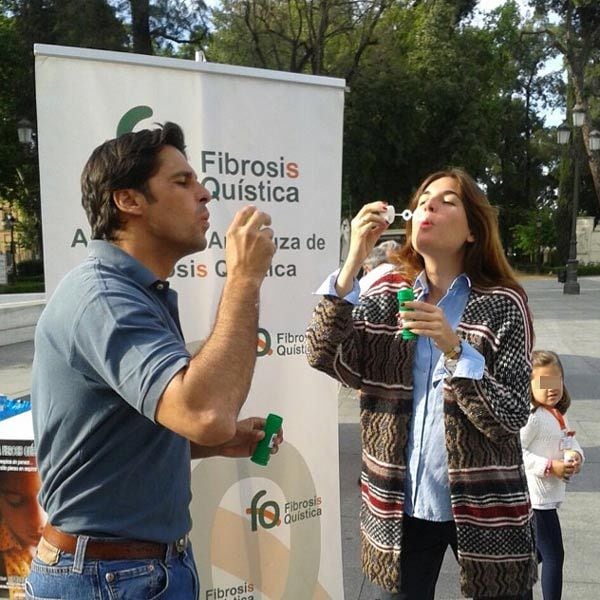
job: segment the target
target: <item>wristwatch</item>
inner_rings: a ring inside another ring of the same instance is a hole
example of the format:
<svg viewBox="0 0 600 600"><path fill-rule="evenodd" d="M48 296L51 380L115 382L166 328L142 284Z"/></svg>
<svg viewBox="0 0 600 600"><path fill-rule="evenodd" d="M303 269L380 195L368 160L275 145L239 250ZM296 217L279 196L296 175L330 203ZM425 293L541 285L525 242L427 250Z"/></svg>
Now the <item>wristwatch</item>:
<svg viewBox="0 0 600 600"><path fill-rule="evenodd" d="M462 348L460 342L444 353L444 366L447 371L452 375L453 375L457 365L457 362L461 354Z"/></svg>
<svg viewBox="0 0 600 600"><path fill-rule="evenodd" d="M448 351L444 352L444 356L445 360L450 360L457 361L460 356L462 352L462 348L460 342L454 346L450 349Z"/></svg>

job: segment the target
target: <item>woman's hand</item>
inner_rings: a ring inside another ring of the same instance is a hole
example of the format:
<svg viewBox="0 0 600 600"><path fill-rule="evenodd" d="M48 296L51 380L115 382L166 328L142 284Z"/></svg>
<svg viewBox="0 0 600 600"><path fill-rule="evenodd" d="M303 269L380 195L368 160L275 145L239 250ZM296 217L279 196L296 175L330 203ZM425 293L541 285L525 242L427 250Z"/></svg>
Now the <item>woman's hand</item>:
<svg viewBox="0 0 600 600"><path fill-rule="evenodd" d="M398 321L400 328L407 329L420 336L430 337L438 349L446 353L459 344L461 340L452 328L446 318L442 309L436 305L430 304L420 301L408 301L403 303L398 314ZM403 311L403 308L413 310Z"/></svg>
<svg viewBox="0 0 600 600"><path fill-rule="evenodd" d="M336 284L336 291L340 297L346 296L352 289L354 279L358 274L364 261L370 253L384 230L388 228L389 224L383 217L388 203L378 201L364 205L351 222L351 235L348 255L340 271Z"/></svg>

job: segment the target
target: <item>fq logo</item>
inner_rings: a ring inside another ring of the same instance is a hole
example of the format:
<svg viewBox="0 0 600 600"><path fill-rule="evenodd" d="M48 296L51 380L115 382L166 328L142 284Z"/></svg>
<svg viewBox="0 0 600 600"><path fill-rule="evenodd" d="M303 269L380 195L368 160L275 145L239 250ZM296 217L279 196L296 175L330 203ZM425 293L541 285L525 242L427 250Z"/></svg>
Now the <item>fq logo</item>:
<svg viewBox="0 0 600 600"><path fill-rule="evenodd" d="M272 335L269 331L263 328L259 328L257 338L257 357L271 356L274 352L279 356L286 357L284 356L305 355L306 353L305 334L297 334L290 332L277 332ZM275 346L273 346L273 339L275 339Z"/></svg>
<svg viewBox="0 0 600 600"><path fill-rule="evenodd" d="M261 498L267 494L266 490L261 490L252 497L250 508L246 508L246 514L249 514L251 519L251 529L253 532L257 531L259 525L265 529L269 529L282 525L280 505L271 499L259 505ZM287 525L304 520L316 518L322 515L322 497L315 495L311 497L294 500L288 500L284 506L284 513L283 522Z"/></svg>
<svg viewBox="0 0 600 600"><path fill-rule="evenodd" d="M258 503L261 498L267 494L266 490L261 490L252 497L250 508L246 508L246 514L250 514L251 518L251 527L252 531L257 531L259 525L265 529L270 529L281 524L280 515L280 508L277 502L270 500L262 503L259 508Z"/></svg>

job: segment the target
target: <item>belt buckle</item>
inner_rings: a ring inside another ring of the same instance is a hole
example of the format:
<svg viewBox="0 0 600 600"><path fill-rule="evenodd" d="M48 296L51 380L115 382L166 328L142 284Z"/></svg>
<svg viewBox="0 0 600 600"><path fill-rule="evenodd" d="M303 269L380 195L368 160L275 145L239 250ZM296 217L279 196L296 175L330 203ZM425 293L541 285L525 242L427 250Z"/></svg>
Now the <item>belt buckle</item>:
<svg viewBox="0 0 600 600"><path fill-rule="evenodd" d="M184 536L176 540L175 544L175 548L178 553L182 553L183 552L187 549L188 541L187 535Z"/></svg>

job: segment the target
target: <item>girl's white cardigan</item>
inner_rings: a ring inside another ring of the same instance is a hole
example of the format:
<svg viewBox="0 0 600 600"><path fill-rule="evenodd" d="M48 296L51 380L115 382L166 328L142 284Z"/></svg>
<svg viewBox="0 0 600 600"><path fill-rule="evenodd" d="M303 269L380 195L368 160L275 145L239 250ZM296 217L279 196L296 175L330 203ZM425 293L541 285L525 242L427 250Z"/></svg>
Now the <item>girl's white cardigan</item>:
<svg viewBox="0 0 600 600"><path fill-rule="evenodd" d="M566 484L563 480L553 474L545 476L546 467L549 459L554 460L561 460L564 454L559 445L563 435L558 421L552 413L539 406L536 411L531 413L527 423L521 431L521 440L525 467L532 507L536 509L547 509L558 508L565 498ZM577 440L573 437L573 449L581 454L583 462L584 454ZM567 418L563 416L567 429L569 429Z"/></svg>

